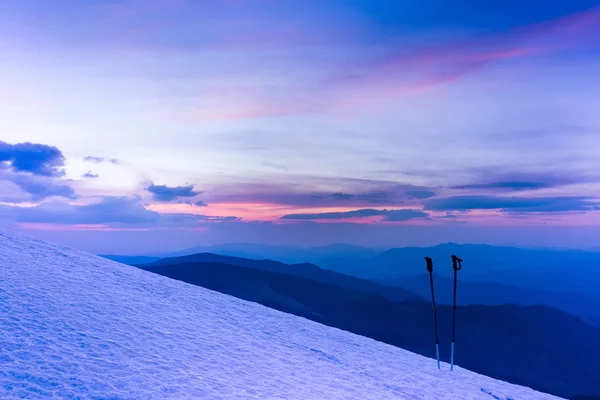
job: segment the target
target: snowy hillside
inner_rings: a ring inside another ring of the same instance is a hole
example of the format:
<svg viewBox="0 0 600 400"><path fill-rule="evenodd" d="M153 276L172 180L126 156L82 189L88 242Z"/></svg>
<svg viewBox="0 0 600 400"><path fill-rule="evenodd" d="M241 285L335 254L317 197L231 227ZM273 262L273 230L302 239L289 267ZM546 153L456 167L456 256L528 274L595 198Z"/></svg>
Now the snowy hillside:
<svg viewBox="0 0 600 400"><path fill-rule="evenodd" d="M0 398L76 398L129 399L486 399L518 400L552 399L556 397L495 380L458 368L452 374L446 364L440 372L435 367L435 361L394 347L273 310L82 252L0 230ZM460 341L456 357L460 365Z"/></svg>

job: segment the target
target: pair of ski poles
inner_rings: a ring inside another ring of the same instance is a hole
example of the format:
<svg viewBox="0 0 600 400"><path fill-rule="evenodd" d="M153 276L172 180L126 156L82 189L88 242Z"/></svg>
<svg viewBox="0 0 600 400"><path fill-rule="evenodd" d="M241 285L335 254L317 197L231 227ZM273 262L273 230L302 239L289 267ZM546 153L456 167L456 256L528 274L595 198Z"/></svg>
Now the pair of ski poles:
<svg viewBox="0 0 600 400"><path fill-rule="evenodd" d="M457 307L456 303L457 281L457 273L462 267L462 260L455 255L451 256L453 262L454 278L453 305L452 335L451 350L451 371L453 371L454 361L455 337L455 333L456 311ZM427 265L427 270L430 276L430 280L433 310L434 324L436 343L436 353L438 370L440 368L439 343L436 310L436 306L434 293L433 274L433 262L431 257L425 257Z"/></svg>

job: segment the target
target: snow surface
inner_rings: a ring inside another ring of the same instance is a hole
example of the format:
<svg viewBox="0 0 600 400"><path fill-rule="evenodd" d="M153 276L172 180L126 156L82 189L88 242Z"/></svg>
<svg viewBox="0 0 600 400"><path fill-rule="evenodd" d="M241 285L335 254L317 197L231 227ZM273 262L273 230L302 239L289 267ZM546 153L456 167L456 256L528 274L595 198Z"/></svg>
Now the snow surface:
<svg viewBox="0 0 600 400"><path fill-rule="evenodd" d="M558 399L553 396L496 380L459 368L451 373L446 363L438 372L435 361L392 346L235 298L104 259L90 254L0 230L0 398L137 399L500 399Z"/></svg>

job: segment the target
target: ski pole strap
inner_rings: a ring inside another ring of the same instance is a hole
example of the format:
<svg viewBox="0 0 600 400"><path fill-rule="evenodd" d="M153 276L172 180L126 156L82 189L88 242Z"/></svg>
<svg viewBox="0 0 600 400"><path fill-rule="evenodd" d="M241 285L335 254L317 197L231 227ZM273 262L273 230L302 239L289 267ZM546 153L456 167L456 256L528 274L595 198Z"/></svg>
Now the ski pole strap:
<svg viewBox="0 0 600 400"><path fill-rule="evenodd" d="M455 255L452 255L453 267L454 270L457 271L461 270L462 266L462 261L464 261Z"/></svg>

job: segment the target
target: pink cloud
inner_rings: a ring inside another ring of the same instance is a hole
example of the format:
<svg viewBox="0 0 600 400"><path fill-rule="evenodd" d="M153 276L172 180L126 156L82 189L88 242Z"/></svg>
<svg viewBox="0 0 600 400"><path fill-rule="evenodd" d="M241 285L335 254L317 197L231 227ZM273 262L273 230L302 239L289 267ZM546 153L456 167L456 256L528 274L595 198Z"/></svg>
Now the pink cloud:
<svg viewBox="0 0 600 400"><path fill-rule="evenodd" d="M206 231L209 229L205 226L197 227L142 227L138 228L126 227L118 227L101 224L69 224L47 223L17 222L16 224L20 229L43 231L95 231L110 232L115 231L130 232L163 231L171 230L186 231Z"/></svg>
<svg viewBox="0 0 600 400"><path fill-rule="evenodd" d="M124 228L112 227L102 224L67 224L45 223L21 222L16 223L20 228L29 230L52 231L133 231L131 232L140 231L146 231L155 230L152 228Z"/></svg>

